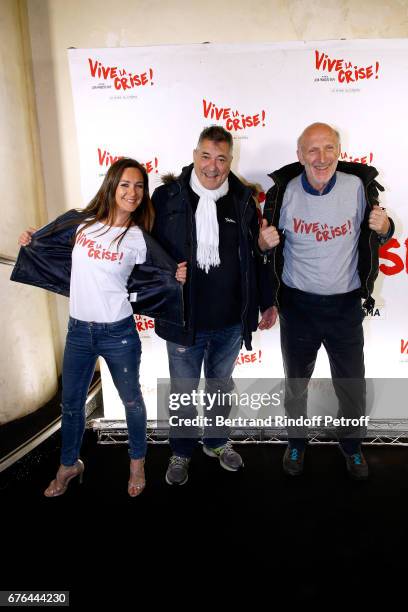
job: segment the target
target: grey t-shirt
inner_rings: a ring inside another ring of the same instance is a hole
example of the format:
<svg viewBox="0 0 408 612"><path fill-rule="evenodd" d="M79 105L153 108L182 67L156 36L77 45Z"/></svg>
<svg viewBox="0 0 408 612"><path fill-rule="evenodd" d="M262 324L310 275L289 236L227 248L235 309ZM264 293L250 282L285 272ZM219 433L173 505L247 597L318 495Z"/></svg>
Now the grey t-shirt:
<svg viewBox="0 0 408 612"><path fill-rule="evenodd" d="M303 188L300 175L289 182L285 192L278 226L285 232L283 281L287 286L311 293L323 295L329 295L349 292L361 286L357 268L358 253L357 249L361 223L364 216L366 204L363 185L360 179L353 175L337 172L335 185L327 195L318 196L307 193Z"/></svg>

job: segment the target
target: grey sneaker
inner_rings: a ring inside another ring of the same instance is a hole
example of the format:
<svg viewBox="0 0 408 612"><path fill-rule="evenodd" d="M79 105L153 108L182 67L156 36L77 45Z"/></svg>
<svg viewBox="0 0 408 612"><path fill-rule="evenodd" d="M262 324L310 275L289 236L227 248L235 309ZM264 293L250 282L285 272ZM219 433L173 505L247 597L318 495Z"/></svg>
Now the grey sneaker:
<svg viewBox="0 0 408 612"><path fill-rule="evenodd" d="M203 450L205 454L211 457L215 457L219 459L221 466L225 469L229 471L236 471L244 465L241 456L234 450L230 441L225 444L217 448L213 448L203 445Z"/></svg>
<svg viewBox="0 0 408 612"><path fill-rule="evenodd" d="M188 469L190 458L176 455L172 455L169 464L165 477L166 482L170 485L176 484L177 485L182 485L186 483L188 479Z"/></svg>

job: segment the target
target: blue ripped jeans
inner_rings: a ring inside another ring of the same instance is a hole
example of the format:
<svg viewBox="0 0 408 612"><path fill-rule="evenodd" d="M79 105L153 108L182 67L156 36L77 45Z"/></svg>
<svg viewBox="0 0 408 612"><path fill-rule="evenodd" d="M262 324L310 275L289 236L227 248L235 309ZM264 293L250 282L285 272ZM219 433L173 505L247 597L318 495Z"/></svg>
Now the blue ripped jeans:
<svg viewBox="0 0 408 612"><path fill-rule="evenodd" d="M62 383L62 423L61 428L62 438L61 463L66 466L74 465L78 458L85 428L85 403L89 386L93 375L97 359L100 355L105 359L120 397L125 407L129 441L129 454L132 459L144 458L146 451L146 410L139 383L139 372L141 357L141 343L135 325L133 317L130 316L117 322L111 323L98 323L81 321L70 317L63 362Z"/></svg>

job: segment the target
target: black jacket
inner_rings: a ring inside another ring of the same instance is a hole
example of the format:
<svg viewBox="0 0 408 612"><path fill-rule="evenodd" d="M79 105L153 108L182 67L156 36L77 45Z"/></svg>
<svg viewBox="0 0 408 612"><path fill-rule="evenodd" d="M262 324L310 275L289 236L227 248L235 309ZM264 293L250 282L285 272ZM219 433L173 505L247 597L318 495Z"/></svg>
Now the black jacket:
<svg viewBox="0 0 408 612"><path fill-rule="evenodd" d="M184 329L162 321L156 324L156 334L165 339L186 346L192 345L195 340L194 284L196 280L196 253L197 249L196 230L193 211L189 197L188 187L193 164L183 169L180 176L169 181L157 188L154 192L152 198L156 216L152 234L167 252L178 262L187 261L188 266L187 279L184 289L187 294L186 324ZM257 255L256 246L259 230L259 223L255 203L252 197L252 189L241 182L231 171L228 177L230 190L232 194L240 229L239 238L239 253L241 265L241 283L242 291L241 318L244 342L247 349L251 349L251 333L257 328L259 309L263 310L272 305L272 294L260 297L258 287L258 277L262 259Z"/></svg>
<svg viewBox="0 0 408 612"><path fill-rule="evenodd" d="M43 288L65 296L69 296L73 239L78 226L84 221L83 213L72 209L33 234L30 245L21 248L11 276L11 280ZM182 285L175 279L177 265L151 236L143 232L147 248L146 263L135 265L129 278L127 286L128 292L137 294L137 300L131 302L133 312L170 322L174 325L182 326L184 322Z"/></svg>
<svg viewBox="0 0 408 612"><path fill-rule="evenodd" d="M375 180L378 175L376 168L364 164L338 161L337 171L355 175L360 178L363 182L367 204L364 217L362 222L358 246L358 270L361 283L361 296L365 301L363 305L369 311L374 305L374 301L371 295L374 287L374 283L378 275L379 265L378 249L382 243L375 231L369 229L368 218L373 206L378 203L378 192L385 189ZM303 172L304 166L297 162L283 167L269 175L275 183L267 192L264 210L264 216L268 221L268 223L278 227L283 197L288 183ZM280 231L280 243L265 259L266 267L264 281L274 286L274 302L279 306L279 294L284 262L283 260L284 236ZM394 231L394 222L389 218L391 227L387 236L387 240L391 237Z"/></svg>

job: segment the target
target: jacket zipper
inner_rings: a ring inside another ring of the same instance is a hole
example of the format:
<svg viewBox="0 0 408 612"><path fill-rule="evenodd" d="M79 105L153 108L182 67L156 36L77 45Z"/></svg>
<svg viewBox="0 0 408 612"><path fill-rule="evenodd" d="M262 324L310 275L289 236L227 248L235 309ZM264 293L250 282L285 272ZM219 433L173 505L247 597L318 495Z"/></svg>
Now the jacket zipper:
<svg viewBox="0 0 408 612"><path fill-rule="evenodd" d="M370 230L369 236L368 239L368 243L370 251L370 270L366 278L366 285L367 299L368 301L371 296L371 292L369 290L368 285L368 281L372 273L373 267L373 256L371 242L371 237L373 230ZM370 206L370 210L372 210L371 202L370 201L368 195L368 185L372 182L370 181L365 187L365 192L367 204L368 205Z"/></svg>
<svg viewBox="0 0 408 612"><path fill-rule="evenodd" d="M280 288L281 283L280 282L279 276L276 269L276 253L277 245L274 250L273 256L273 260L274 272L277 282L277 288L275 296L275 299L276 305L279 311L279 304L278 295ZM279 192L280 186L279 188L279 183L275 181L276 187L276 196L274 202L272 217L272 225L274 225L276 210ZM283 257L283 252L282 255Z"/></svg>
<svg viewBox="0 0 408 612"><path fill-rule="evenodd" d="M190 225L190 265L190 272L189 295L189 324L195 336L195 321L193 322L192 311L193 313L193 280L195 265L195 261L193 266L194 240L194 234L193 227L194 221L192 208L190 202L186 201L183 196L183 201L185 205L188 210L188 217Z"/></svg>
<svg viewBox="0 0 408 612"><path fill-rule="evenodd" d="M249 299L248 295L249 291L248 272L248 263L245 269L245 302L243 310L241 312L241 320L243 336L244 336L245 328L244 318L246 314L248 307ZM241 223L242 235L245 236L245 228L246 230L245 221L245 217L246 211L248 207L251 195L249 195L244 207L241 219ZM239 243L239 250L238 248L239 259L242 265L241 251L240 240Z"/></svg>

